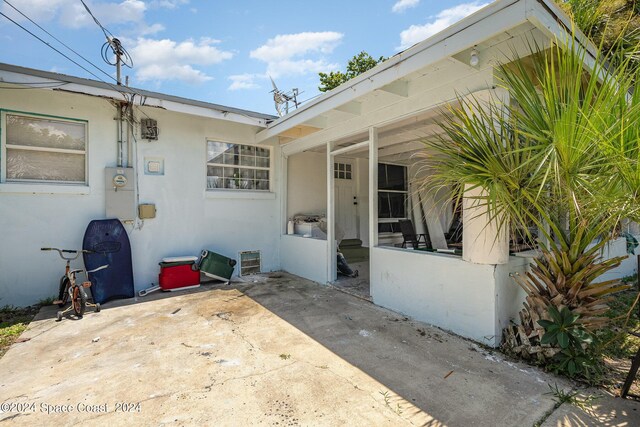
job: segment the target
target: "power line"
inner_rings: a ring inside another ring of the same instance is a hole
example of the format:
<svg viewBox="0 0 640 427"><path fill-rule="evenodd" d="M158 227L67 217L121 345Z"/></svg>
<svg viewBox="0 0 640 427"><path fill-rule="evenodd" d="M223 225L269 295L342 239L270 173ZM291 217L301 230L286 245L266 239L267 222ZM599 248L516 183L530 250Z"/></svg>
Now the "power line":
<svg viewBox="0 0 640 427"><path fill-rule="evenodd" d="M101 51L104 62L108 64L117 66L119 71L119 64L122 60L122 64L130 68L133 68L133 61L130 55L122 45L119 39L118 39L107 29L103 26L91 11L85 2L81 0L81 2L87 12L102 31L107 40L103 45ZM110 60L107 55L108 48L111 48L117 59L115 63ZM117 84L120 84L119 80Z"/></svg>
<svg viewBox="0 0 640 427"><path fill-rule="evenodd" d="M127 99L126 93L132 93L131 103L133 107L138 107L143 107L142 103L138 106L133 103L134 95L139 95L142 100L148 96L143 95L127 85L127 91L123 91L118 87L104 80L53 46L31 31L0 11L0 16L2 16L56 52L94 77L99 81L107 85ZM2 0L17 12L59 43L82 59L112 80L117 81L115 78L97 66L60 40L37 23L6 0ZM115 41L122 50L127 59L130 64L124 64L131 68L133 64L133 61L128 53L120 43L118 39L114 37L112 33L102 25L92 13L83 0L81 1L87 11L109 40L109 36L111 36L111 40ZM32 85L44 84L43 89L59 87L64 86L70 82L66 82L55 86L46 87L46 84L51 82L33 82L29 83L15 82L3 82L11 84ZM143 109L137 108L146 118L151 118ZM249 118L255 118L241 112L236 113ZM304 101L305 102L316 97L313 97ZM9 89L7 86L1 89ZM27 90L33 88L23 88Z"/></svg>
<svg viewBox="0 0 640 427"><path fill-rule="evenodd" d="M124 92L119 88L110 83L105 81L95 74L71 58L67 55L44 40L19 23L0 11L0 16L4 17L29 34L56 52L94 77L99 81L106 84L114 90L122 95L126 99L127 98ZM143 96L131 88L127 87L128 91L134 94L137 94ZM142 109L138 110L147 117L150 118Z"/></svg>
<svg viewBox="0 0 640 427"><path fill-rule="evenodd" d="M8 84L12 84L27 85L27 87L0 86L0 89L7 90L16 90L21 89L19 90L40 89L53 89L61 87L70 83L66 82L62 82L57 84L51 84L48 86L37 85L39 86L28 87L28 83L10 82L0 81L0 85L7 83Z"/></svg>
<svg viewBox="0 0 640 427"><path fill-rule="evenodd" d="M51 85L52 83L51 81L31 82L10 81L4 80L0 80L0 83L11 84L23 85L27 86L31 85L35 86L44 85ZM68 84L65 81L64 84Z"/></svg>
<svg viewBox="0 0 640 427"><path fill-rule="evenodd" d="M101 28L106 39L107 39L111 38L109 36L113 37L113 34L103 26L93 14L89 8L83 0L81 0L81 2L89 15L93 18L94 22Z"/></svg>
<svg viewBox="0 0 640 427"><path fill-rule="evenodd" d="M17 12L36 26L41 30L72 52L102 73L111 79L115 81L116 79L112 76L87 59L79 53L60 40L21 11L18 9L7 0L2 0Z"/></svg>
<svg viewBox="0 0 640 427"><path fill-rule="evenodd" d="M2 12L0 10L0 15L4 17L25 31L47 46L61 55L85 71L93 76L97 79L105 83L110 84L105 82L99 77L95 74L71 58L35 34L11 18Z"/></svg>

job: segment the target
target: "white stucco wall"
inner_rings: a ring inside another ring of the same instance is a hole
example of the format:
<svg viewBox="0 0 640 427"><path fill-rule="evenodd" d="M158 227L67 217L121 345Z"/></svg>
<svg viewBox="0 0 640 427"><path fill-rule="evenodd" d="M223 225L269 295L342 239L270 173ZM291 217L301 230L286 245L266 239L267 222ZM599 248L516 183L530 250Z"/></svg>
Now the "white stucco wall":
<svg viewBox="0 0 640 427"><path fill-rule="evenodd" d="M306 214L321 213L326 214L327 208L327 200L326 153L304 152L287 157L288 161L287 172L288 176L287 199L287 219L297 214Z"/></svg>
<svg viewBox="0 0 640 427"><path fill-rule="evenodd" d="M463 261L460 257L391 248L376 247L372 249L372 270L370 274L371 293L374 303L402 313L421 321L435 325L488 345L496 345L500 338L496 333L496 314L494 266L474 264Z"/></svg>
<svg viewBox="0 0 640 427"><path fill-rule="evenodd" d="M206 248L236 259L241 250L261 250L263 271L279 270L279 202L275 193L252 199L236 192L215 194L206 190L206 139L252 144L257 127L169 112L161 109L145 108L147 114L158 121L160 132L159 141L138 143L138 155L140 203L156 203L157 218L146 220L140 230L127 225L131 241L136 291L157 283L158 263L162 257L180 255L198 255L200 250ZM27 98L22 91L0 90L0 108L88 120L88 188L63 186L44 186L8 183L0 184L0 227L3 237L0 241L0 304L27 305L55 294L64 264L54 253L43 253L38 249L43 246L79 248L85 229L90 220L105 218L105 190L104 168L117 163L115 110L105 99L48 91L30 90ZM165 158L165 176L143 175L144 156ZM279 170L277 146L272 153L273 171ZM272 173L272 189L278 188L276 174ZM87 194L63 194L69 191ZM39 194L49 190L54 194Z"/></svg>
<svg viewBox="0 0 640 427"><path fill-rule="evenodd" d="M605 259L621 256L625 258L618 267L615 268L604 274L596 280L600 282L637 274L637 256L640 252L640 247L635 248L634 254L627 254L626 239L622 237L608 243L603 249L600 255ZM639 240L640 236L635 236Z"/></svg>
<svg viewBox="0 0 640 427"><path fill-rule="evenodd" d="M525 258L510 256L507 264L501 264L496 266L494 275L496 284L496 332L499 344L501 338L502 330L513 321L519 324L519 318L518 313L523 307L523 303L526 297L526 293L513 279L510 275L515 273L524 274L532 260L531 258Z"/></svg>
<svg viewBox="0 0 640 427"><path fill-rule="evenodd" d="M319 283L324 284L328 283L327 276L327 241L313 238L307 238L297 235L282 235L280 242L280 251L283 270Z"/></svg>

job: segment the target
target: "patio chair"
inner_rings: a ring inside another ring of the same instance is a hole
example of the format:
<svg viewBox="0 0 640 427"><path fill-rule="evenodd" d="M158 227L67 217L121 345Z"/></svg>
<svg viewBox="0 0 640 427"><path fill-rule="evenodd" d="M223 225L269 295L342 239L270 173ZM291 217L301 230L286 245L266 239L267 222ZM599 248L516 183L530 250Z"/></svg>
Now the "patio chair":
<svg viewBox="0 0 640 427"><path fill-rule="evenodd" d="M462 243L463 229L463 225L461 220L461 216L459 211L455 211L454 215L450 226L448 232L445 233L445 239L448 244L458 244Z"/></svg>
<svg viewBox="0 0 640 427"><path fill-rule="evenodd" d="M420 234L416 234L414 226L411 220L399 220L398 223L403 236L403 242L401 247L405 249L407 244L411 244L414 249L418 249L421 246L428 249L432 249L431 248L430 240L428 234L424 233Z"/></svg>

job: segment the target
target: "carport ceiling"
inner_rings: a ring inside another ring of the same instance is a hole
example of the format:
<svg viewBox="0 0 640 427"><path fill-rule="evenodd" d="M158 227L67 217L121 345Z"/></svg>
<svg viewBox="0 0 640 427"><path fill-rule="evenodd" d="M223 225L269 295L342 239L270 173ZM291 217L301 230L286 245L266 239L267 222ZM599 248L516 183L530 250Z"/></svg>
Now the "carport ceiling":
<svg viewBox="0 0 640 427"><path fill-rule="evenodd" d="M424 66L412 72L402 75L400 66L386 70L384 72L396 71L399 77L391 83L356 95L347 102L337 106L328 97L326 104L320 101L292 113L289 121L285 115L281 124L262 132L267 135L271 132L278 136L285 152L292 154L299 150L323 152L328 141L334 141L334 149L368 140L368 127L377 127L379 131L380 160L392 158L396 161L408 160L415 151L423 147L420 141L439 132L438 118L450 103L459 95L471 93L483 96L494 88L494 68L497 64L515 56L525 57L533 45L543 46L547 41L540 30L527 21L485 40L479 40L476 44L429 64L428 59ZM479 51L479 64L473 67L468 63L473 46ZM349 153L349 157L368 157L367 149ZM353 86L368 84L366 78L356 78ZM376 80L377 76L374 72L368 78L372 86ZM287 124L297 120L298 124L286 129ZM343 85L349 91L349 81ZM306 120L299 121L301 113Z"/></svg>
<svg viewBox="0 0 640 427"><path fill-rule="evenodd" d="M438 123L443 117L444 109L433 109L411 117L401 120L380 128L378 133L379 159L383 161L389 161L400 162L409 160L417 151L424 149L424 145L421 141L427 138L433 137L441 131ZM360 133L335 142L334 149L346 147L368 140L368 133ZM361 148L348 153L345 157L360 158L368 158L368 148ZM320 146L308 151L319 152L326 152L325 146Z"/></svg>

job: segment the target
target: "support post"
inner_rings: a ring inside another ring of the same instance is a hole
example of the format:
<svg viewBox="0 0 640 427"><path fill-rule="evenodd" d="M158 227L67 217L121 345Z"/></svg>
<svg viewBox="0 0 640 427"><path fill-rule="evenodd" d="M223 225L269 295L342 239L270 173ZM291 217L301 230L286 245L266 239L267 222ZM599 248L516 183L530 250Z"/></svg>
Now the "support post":
<svg viewBox="0 0 640 427"><path fill-rule="evenodd" d="M336 260L337 254L337 250L335 242L335 183L333 163L334 159L334 155L332 151L334 144L332 141L327 144L327 196L327 256L328 260L327 265L327 282L334 282L337 278L337 264Z"/></svg>
<svg viewBox="0 0 640 427"><path fill-rule="evenodd" d="M281 234L287 234L288 223L289 219L288 214L288 158L281 149L280 162L280 170L281 170L279 186L280 186L281 202L281 219L282 217L281 226Z"/></svg>
<svg viewBox="0 0 640 427"><path fill-rule="evenodd" d="M495 220L491 218L487 210L486 202L479 198L483 196L483 190L479 188L465 191L463 202L463 260L478 264L504 264L508 263L509 255L509 249L508 226L504 225L502 229L498 230L498 225Z"/></svg>
<svg viewBox="0 0 640 427"><path fill-rule="evenodd" d="M374 273L372 264L373 256L373 248L378 245L378 159L378 129L372 126L369 130L369 203L369 252L370 250L369 260L370 274Z"/></svg>

